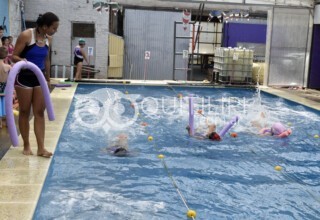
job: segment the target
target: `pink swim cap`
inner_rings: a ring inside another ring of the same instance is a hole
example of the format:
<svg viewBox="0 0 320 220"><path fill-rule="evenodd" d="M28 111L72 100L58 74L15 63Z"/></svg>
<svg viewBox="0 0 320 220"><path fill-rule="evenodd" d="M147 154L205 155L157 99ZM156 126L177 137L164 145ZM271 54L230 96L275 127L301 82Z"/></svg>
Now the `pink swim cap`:
<svg viewBox="0 0 320 220"><path fill-rule="evenodd" d="M276 123L274 123L271 128L271 131L273 135L279 135L285 131L287 130L284 125L278 122Z"/></svg>

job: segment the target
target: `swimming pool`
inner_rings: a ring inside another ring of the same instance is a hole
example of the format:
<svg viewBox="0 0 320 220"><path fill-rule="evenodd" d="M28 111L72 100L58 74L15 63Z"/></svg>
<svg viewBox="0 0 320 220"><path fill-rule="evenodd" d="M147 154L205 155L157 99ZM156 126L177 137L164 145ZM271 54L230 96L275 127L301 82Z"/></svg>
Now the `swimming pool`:
<svg viewBox="0 0 320 220"><path fill-rule="evenodd" d="M319 134L319 113L304 107L267 94L262 94L262 108L254 90L250 89L229 89L129 86L79 85L66 121L33 219L186 219L187 208L173 184L171 174L188 207L197 212L197 219L317 219L320 214L320 168L319 139L314 138L314 134ZM238 125L231 130L238 133L238 138L225 137L221 142L199 140L188 137L185 128L188 122L187 96L193 94L196 101L195 110L202 109L205 116L198 115L195 123L202 124L206 117L218 125L218 131L234 115L241 117ZM249 122L260 109L266 111L270 120L278 119L292 128L293 133L289 138L283 139L256 136ZM129 147L135 154L130 157L115 157L108 154L104 150L118 133L127 133L129 137ZM168 170L163 165L157 156L163 153ZM280 172L273 169L277 164L284 169ZM154 139L149 141L150 136Z"/></svg>

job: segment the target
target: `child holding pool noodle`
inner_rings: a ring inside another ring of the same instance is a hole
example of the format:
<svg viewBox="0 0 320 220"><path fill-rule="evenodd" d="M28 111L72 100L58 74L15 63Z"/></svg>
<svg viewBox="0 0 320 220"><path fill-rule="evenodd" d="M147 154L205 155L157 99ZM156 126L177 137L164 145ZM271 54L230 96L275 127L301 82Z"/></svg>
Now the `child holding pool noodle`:
<svg viewBox="0 0 320 220"><path fill-rule="evenodd" d="M206 121L207 126L207 130L203 135L203 132L196 132L194 126L194 113L193 98L191 97L189 97L189 124L186 128L188 132L189 135L195 137L199 139L208 139L216 141L220 141L221 139L231 128L239 119L239 118L240 117L236 116L225 125L222 130L218 133L216 131L216 125L214 124L209 124L207 120Z"/></svg>

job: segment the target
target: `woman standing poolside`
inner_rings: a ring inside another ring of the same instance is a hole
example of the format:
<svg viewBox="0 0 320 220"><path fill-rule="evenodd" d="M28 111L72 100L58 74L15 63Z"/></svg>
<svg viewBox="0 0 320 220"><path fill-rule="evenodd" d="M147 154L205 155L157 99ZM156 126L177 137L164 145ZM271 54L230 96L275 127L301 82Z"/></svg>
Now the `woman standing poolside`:
<svg viewBox="0 0 320 220"><path fill-rule="evenodd" d="M45 108L45 103L40 84L35 74L31 71L23 68L17 76L15 84L15 88L17 93L19 104L19 127L24 143L24 147L23 154L28 155L32 155L29 139L29 117L32 106L34 118L34 130L38 147L37 155L50 158L53 154L47 151L44 146L45 128L44 112ZM22 32L19 36L17 40L13 54L13 61L16 62L24 60L31 62L38 66L45 76L49 87L50 83L50 61L49 57L50 53L50 47L52 40L52 35L57 32L59 24L59 19L53 12L47 12L44 14L38 16L36 28L28 29Z"/></svg>

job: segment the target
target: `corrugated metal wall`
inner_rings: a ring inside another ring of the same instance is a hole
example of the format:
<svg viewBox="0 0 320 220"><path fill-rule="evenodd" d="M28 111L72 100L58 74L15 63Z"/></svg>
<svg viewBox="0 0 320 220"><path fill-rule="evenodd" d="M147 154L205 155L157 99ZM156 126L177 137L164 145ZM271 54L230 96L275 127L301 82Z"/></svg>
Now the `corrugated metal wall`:
<svg viewBox="0 0 320 220"><path fill-rule="evenodd" d="M144 79L145 71L146 71L146 80L173 80L173 55L174 33L174 21L182 21L182 12L153 11L130 9L126 9L125 12L124 28L125 52L124 78L131 79ZM189 44L189 39L178 39L176 42L176 52L182 52L182 50L188 50ZM185 62L182 59L182 55L180 56L176 56L176 68L182 68ZM187 31L183 31L182 25L177 29L178 31L177 36L189 36L189 28ZM175 79L184 79L184 73L176 73ZM150 51L150 60L145 60L145 51Z"/></svg>
<svg viewBox="0 0 320 220"><path fill-rule="evenodd" d="M245 0L244 1L245 4L262 4L279 5L283 5L300 6L304 6L309 7L313 5L314 4L314 0ZM239 0L232 0L227 1L230 2L235 2L239 3L239 1ZM210 1L217 1L215 0L207 0ZM240 0L240 1L243 1L243 0ZM224 2L226 2L225 0Z"/></svg>
<svg viewBox="0 0 320 220"><path fill-rule="evenodd" d="M274 11L272 32L271 39L270 61L269 72L269 85L277 85L281 86L292 85L303 86L305 82L304 83L305 64L307 51L307 47L309 27L309 21L310 13L308 9L297 9L275 8Z"/></svg>

